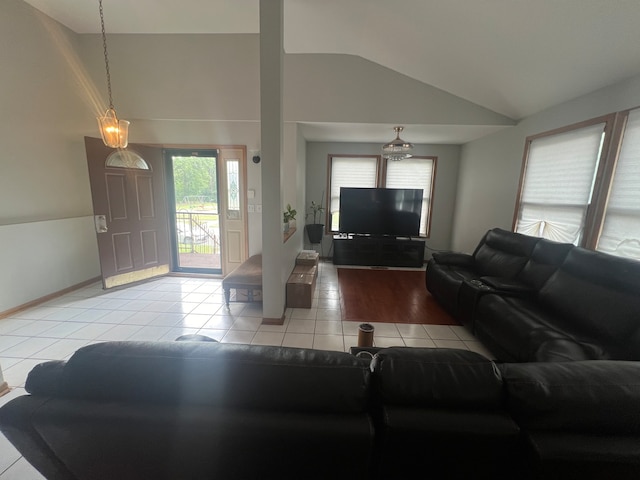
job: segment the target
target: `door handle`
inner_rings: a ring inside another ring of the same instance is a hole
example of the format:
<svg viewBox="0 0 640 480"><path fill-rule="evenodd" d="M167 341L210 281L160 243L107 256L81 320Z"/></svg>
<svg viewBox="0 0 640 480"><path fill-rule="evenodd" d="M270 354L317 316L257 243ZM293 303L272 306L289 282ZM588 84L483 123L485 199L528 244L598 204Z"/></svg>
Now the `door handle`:
<svg viewBox="0 0 640 480"><path fill-rule="evenodd" d="M97 233L106 233L108 230L107 224L106 217L105 215L95 215L94 218L95 228Z"/></svg>

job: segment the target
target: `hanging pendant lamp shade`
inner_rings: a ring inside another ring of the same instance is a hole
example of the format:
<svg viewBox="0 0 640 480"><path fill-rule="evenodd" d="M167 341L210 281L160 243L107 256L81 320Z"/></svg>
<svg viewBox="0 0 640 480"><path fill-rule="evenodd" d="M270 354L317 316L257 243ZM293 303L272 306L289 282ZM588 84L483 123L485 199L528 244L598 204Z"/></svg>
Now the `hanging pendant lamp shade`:
<svg viewBox="0 0 640 480"><path fill-rule="evenodd" d="M105 145L112 148L126 148L128 144L128 130L130 122L125 120L119 120L113 105L109 66L103 11L102 0L99 0L99 7L101 23L104 55L107 81L109 100L109 107L103 116L97 117L99 127L102 139Z"/></svg>
<svg viewBox="0 0 640 480"><path fill-rule="evenodd" d="M114 109L109 107L103 116L97 118L102 139L105 145L112 148L126 148L128 144L128 130L130 122L125 120L119 120Z"/></svg>
<svg viewBox="0 0 640 480"><path fill-rule="evenodd" d="M412 157L411 152L413 148L413 144L402 140L399 135L405 127L397 126L393 129L396 133L396 139L382 146L383 156L385 158L394 161L398 161Z"/></svg>

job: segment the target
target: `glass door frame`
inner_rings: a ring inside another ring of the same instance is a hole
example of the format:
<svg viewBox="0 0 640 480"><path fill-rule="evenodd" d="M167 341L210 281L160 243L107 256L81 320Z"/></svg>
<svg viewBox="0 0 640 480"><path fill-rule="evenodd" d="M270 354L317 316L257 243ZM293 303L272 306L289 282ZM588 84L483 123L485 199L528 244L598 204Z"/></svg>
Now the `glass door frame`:
<svg viewBox="0 0 640 480"><path fill-rule="evenodd" d="M172 271L183 273L208 274L218 275L222 273L223 243L221 240L223 226L221 217L220 200L220 150L217 148L164 148L163 153L165 163L167 191L169 228L171 243ZM173 157L216 157L216 163L215 175L216 181L216 202L218 206L218 222L220 233L218 237L220 264L219 268L197 267L186 267L180 265L180 253L177 238L177 222L176 201L175 184L173 164Z"/></svg>

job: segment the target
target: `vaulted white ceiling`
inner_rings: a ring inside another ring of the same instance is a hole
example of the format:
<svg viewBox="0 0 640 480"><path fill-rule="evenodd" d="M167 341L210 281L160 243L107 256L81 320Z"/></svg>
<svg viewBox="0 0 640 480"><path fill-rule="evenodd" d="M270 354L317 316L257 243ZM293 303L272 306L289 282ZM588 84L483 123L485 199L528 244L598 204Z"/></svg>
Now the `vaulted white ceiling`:
<svg viewBox="0 0 640 480"><path fill-rule="evenodd" d="M357 55L514 119L519 119L584 94L640 74L640 0L285 0L285 52L290 53L337 53ZM106 26L109 33L259 33L259 0L103 0ZM97 0L25 0L30 4L78 33L98 33L100 28Z"/></svg>

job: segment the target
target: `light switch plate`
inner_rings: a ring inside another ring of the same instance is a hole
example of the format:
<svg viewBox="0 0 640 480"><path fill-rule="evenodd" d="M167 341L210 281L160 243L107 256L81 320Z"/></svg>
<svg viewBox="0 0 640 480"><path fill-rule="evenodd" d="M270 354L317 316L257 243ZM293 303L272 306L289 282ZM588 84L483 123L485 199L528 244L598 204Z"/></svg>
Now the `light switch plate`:
<svg viewBox="0 0 640 480"><path fill-rule="evenodd" d="M248 204L247 207L248 213L254 213L255 211L255 206L252 204Z"/></svg>
<svg viewBox="0 0 640 480"><path fill-rule="evenodd" d="M260 203L259 205L255 205L256 211L256 213L262 213L262 206Z"/></svg>

